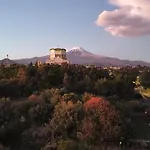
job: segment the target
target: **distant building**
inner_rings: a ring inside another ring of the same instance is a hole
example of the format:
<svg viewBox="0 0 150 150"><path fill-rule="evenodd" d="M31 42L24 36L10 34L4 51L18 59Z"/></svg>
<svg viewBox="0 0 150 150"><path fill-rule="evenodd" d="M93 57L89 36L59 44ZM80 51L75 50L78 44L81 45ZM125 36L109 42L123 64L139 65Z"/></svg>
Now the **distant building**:
<svg viewBox="0 0 150 150"><path fill-rule="evenodd" d="M38 60L39 61L36 61L37 66L43 65L42 64L42 62Z"/></svg>
<svg viewBox="0 0 150 150"><path fill-rule="evenodd" d="M46 62L46 63L51 64L56 64L69 63L68 59L67 61L66 53L66 49L60 48L54 48L50 49L50 54L49 58Z"/></svg>

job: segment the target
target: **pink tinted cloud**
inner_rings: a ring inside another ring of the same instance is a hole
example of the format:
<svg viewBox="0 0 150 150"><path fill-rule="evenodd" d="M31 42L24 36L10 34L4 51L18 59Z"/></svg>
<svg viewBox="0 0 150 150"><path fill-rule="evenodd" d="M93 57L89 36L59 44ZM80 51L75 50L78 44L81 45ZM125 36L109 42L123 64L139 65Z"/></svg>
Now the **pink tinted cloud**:
<svg viewBox="0 0 150 150"><path fill-rule="evenodd" d="M109 2L114 5L118 7L118 9L111 11L104 11L100 14L99 15L96 21L96 24L99 26L104 27L106 31L111 33L112 35L119 36L124 36L133 37L145 35L150 35L150 0L110 0Z"/></svg>

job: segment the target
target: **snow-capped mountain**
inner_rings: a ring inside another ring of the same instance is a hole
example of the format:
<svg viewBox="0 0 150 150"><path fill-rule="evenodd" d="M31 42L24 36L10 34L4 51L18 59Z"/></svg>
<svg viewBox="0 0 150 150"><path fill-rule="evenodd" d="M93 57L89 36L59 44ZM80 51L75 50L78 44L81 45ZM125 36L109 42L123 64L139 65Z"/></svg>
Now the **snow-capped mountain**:
<svg viewBox="0 0 150 150"><path fill-rule="evenodd" d="M71 63L76 64L95 64L103 66L103 65L110 66L110 65L117 66L130 66L141 65L150 66L150 63L145 62L141 61L133 61L125 60L121 60L117 58L108 57L94 54L85 50L84 48L80 47L75 47L71 48L71 49L67 51L67 57Z"/></svg>
<svg viewBox="0 0 150 150"><path fill-rule="evenodd" d="M67 51L67 52L78 53L87 53L92 54L81 47L74 47L68 50Z"/></svg>
<svg viewBox="0 0 150 150"><path fill-rule="evenodd" d="M67 51L68 54L72 54L76 56L87 57L100 57L97 55L92 53L85 50L84 48L80 47L74 47L68 50Z"/></svg>

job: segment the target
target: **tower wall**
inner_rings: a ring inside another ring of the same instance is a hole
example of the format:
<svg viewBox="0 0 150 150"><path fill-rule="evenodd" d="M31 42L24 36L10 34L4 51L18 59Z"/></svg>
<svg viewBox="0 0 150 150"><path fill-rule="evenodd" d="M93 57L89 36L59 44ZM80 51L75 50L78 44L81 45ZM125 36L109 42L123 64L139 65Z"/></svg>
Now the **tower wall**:
<svg viewBox="0 0 150 150"><path fill-rule="evenodd" d="M66 60L66 51L67 50L58 48L56 49L50 49L50 60L54 60L56 58L60 58Z"/></svg>

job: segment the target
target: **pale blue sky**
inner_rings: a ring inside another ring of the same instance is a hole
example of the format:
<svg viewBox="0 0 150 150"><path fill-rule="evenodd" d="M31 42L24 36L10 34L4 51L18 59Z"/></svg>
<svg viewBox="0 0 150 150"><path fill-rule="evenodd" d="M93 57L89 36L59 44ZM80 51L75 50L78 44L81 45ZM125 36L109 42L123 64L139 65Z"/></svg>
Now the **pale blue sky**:
<svg viewBox="0 0 150 150"><path fill-rule="evenodd" d="M135 38L122 38L113 36L109 33L105 32L103 28L96 26L95 22L99 14L104 10L113 10L114 8L105 0L0 0L0 59L4 58L8 53L11 59L27 57L42 56L49 54L49 48L59 46L59 47L70 48L76 46L80 46L89 51L97 54L125 59L136 60L144 60L150 62L150 36L146 36Z"/></svg>

